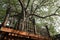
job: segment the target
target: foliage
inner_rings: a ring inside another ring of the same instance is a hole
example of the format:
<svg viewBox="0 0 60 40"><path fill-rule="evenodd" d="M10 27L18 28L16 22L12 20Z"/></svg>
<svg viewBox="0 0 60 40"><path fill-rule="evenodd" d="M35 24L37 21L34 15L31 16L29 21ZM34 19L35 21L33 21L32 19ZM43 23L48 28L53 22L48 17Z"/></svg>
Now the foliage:
<svg viewBox="0 0 60 40"><path fill-rule="evenodd" d="M60 5L57 5L57 4L60 4L58 3L59 0L30 0L30 2L28 3L28 0L22 0L22 3L23 3L23 7L26 7L27 6L26 11L28 11L29 14L32 14L32 13L41 16L41 18L34 16L36 20L36 26L40 27L45 26L46 24L47 23L51 35L54 35L57 34L56 30L55 30L55 26L54 26L55 25L54 19L56 19L56 17L55 16L59 16L60 10L59 7ZM11 8L12 11L11 11L11 15L18 14L21 13L22 8L21 5L18 0L10 0L8 1L8 0L2 0L0 1L0 20L3 20L6 14L6 10L9 3L11 5L12 8ZM54 15L52 15L53 13ZM28 3L28 4L27 3ZM28 6L27 5L28 5ZM57 9L58 9L58 10ZM56 11L57 10L57 11Z"/></svg>

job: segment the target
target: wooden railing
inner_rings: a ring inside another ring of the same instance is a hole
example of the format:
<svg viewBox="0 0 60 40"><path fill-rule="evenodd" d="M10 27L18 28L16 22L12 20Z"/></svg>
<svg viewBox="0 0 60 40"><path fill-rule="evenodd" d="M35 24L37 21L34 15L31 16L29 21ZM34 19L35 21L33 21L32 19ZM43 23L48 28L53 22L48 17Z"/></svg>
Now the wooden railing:
<svg viewBox="0 0 60 40"><path fill-rule="evenodd" d="M27 32L16 30L10 28L2 27L1 27L0 31L9 33L9 35L22 37L29 38L36 40L53 40L50 38L41 36L41 35L32 34Z"/></svg>

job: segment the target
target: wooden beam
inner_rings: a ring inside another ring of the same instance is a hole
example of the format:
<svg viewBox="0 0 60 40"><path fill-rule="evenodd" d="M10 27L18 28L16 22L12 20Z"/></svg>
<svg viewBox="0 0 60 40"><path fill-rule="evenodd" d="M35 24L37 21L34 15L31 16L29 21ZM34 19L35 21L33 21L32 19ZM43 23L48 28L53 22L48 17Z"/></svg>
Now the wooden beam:
<svg viewBox="0 0 60 40"><path fill-rule="evenodd" d="M42 39L43 40L52 40L50 38L46 37L44 37L40 35L31 34L27 32L16 30L9 28L3 27L2 26L1 31L11 33L19 35L23 37L34 39L38 40Z"/></svg>

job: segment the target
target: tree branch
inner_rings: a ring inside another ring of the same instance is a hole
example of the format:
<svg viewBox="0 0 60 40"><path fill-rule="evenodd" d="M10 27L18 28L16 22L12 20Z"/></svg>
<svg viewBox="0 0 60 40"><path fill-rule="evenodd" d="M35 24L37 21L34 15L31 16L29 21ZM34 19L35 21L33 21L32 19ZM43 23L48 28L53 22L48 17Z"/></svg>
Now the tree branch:
<svg viewBox="0 0 60 40"><path fill-rule="evenodd" d="M33 13L35 13L36 9L37 10L41 5L44 0L42 0L42 2L41 1L40 6L38 4L36 7Z"/></svg>
<svg viewBox="0 0 60 40"><path fill-rule="evenodd" d="M4 20L2 24L2 26L6 26L7 21L10 14L10 12L11 6L9 4L6 11L6 14Z"/></svg>
<svg viewBox="0 0 60 40"><path fill-rule="evenodd" d="M49 15L43 17L35 14L31 14L28 16L32 15L43 19L48 17L55 16L60 16L59 14L56 14L56 13L59 9L60 7L58 7L54 13L50 15Z"/></svg>
<svg viewBox="0 0 60 40"><path fill-rule="evenodd" d="M55 16L60 16L59 14L56 14L56 13L59 9L60 7L58 7L54 13L50 15L48 15L43 17L35 14L30 14L26 17L28 17L32 15L43 19L48 17ZM14 12L19 13L19 12L14 11ZM14 14L14 16L15 16L15 15Z"/></svg>
<svg viewBox="0 0 60 40"><path fill-rule="evenodd" d="M30 13L32 13L33 9L33 5L32 3Z"/></svg>
<svg viewBox="0 0 60 40"><path fill-rule="evenodd" d="M60 15L57 14L53 14L46 16L43 17L35 14L29 14L35 16L36 16L36 17L44 19L48 17L55 16L60 16Z"/></svg>
<svg viewBox="0 0 60 40"><path fill-rule="evenodd" d="M45 3L47 1L42 0L42 3L41 1L40 5L41 6L37 5L33 13L35 13L35 12L39 7L44 6L46 5L42 5L43 1Z"/></svg>
<svg viewBox="0 0 60 40"><path fill-rule="evenodd" d="M26 10L28 8L30 1L31 0L28 0L27 5L25 9Z"/></svg>
<svg viewBox="0 0 60 40"><path fill-rule="evenodd" d="M21 5L22 9L24 8L23 3L22 4L21 0L18 0Z"/></svg>
<svg viewBox="0 0 60 40"><path fill-rule="evenodd" d="M33 2L36 0L33 0L30 11L31 14L33 11Z"/></svg>

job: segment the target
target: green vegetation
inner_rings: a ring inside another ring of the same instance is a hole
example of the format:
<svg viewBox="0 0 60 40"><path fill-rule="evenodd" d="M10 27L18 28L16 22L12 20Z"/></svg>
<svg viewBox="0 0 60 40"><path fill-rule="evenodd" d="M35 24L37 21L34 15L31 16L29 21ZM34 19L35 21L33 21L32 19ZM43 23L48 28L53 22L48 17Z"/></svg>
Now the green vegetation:
<svg viewBox="0 0 60 40"><path fill-rule="evenodd" d="M28 11L26 13L34 15L34 17L36 20L36 26L39 27L40 27L44 26L44 28L46 24L47 25L49 29L50 35L54 35L59 33L56 31L56 27L58 27L60 26L59 23L60 25L59 19L60 21L59 15L60 17L60 2L59 4L60 1L58 0L20 0L22 2L23 6L23 8L26 8L24 10ZM21 13L22 7L19 1L19 0L0 0L0 21L1 23L4 19L6 14L6 11L9 4L11 7L10 11L10 15L13 16L13 15ZM19 18L18 16L17 18ZM59 26L57 26L57 25L58 25ZM43 31L43 30L42 29L42 31Z"/></svg>

